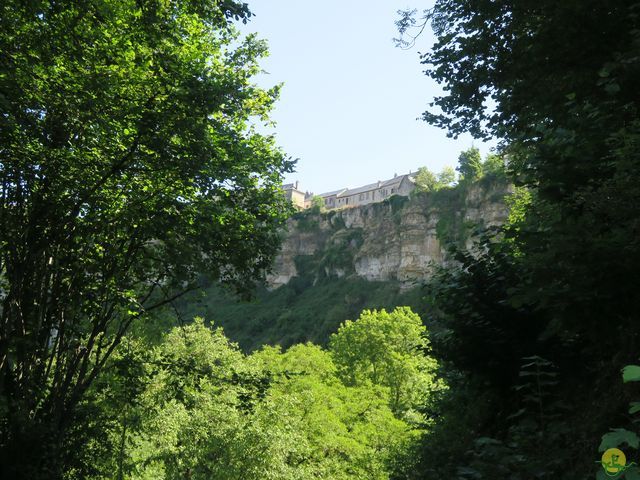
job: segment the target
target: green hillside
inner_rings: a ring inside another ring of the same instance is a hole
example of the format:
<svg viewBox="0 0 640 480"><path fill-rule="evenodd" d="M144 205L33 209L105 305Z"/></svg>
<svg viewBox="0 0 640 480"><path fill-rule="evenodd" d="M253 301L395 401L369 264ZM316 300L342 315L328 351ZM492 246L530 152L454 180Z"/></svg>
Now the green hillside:
<svg viewBox="0 0 640 480"><path fill-rule="evenodd" d="M251 351L263 345L280 345L285 348L298 343L309 341L323 345L327 343L330 334L335 332L343 320L357 318L362 309L392 309L397 306L410 306L422 316L425 304L421 300L421 290L417 287L402 291L397 282L371 282L358 278L329 278L314 284L309 279L295 278L289 283L275 290L259 289L252 301L243 301L233 294L215 285L211 285L202 292L181 302L179 308L180 315L187 322L197 315L224 328L226 336L240 345L243 350Z"/></svg>

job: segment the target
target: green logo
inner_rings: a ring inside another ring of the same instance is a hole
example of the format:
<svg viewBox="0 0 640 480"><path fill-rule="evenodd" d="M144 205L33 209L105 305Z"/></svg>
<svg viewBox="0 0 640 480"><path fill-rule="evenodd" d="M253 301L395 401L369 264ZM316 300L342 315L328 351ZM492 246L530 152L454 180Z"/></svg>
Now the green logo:
<svg viewBox="0 0 640 480"><path fill-rule="evenodd" d="M606 475L610 477L616 477L630 467L636 463L626 464L626 456L619 448L609 448L603 454L600 463Z"/></svg>

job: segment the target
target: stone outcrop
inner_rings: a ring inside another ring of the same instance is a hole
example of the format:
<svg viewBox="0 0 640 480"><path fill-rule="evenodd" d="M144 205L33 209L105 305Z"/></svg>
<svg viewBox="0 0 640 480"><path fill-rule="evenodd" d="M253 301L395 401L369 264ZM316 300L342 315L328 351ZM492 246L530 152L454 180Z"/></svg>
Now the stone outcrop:
<svg viewBox="0 0 640 480"><path fill-rule="evenodd" d="M393 197L385 202L323 213L309 211L298 214L290 220L280 253L276 260L273 274L268 278L270 286L275 287L288 283L294 276L337 276L354 275L370 280L395 280L407 286L428 278L434 265L444 265L447 261L447 244L453 242L470 247L473 242L472 230L476 227L496 226L504 222L509 213L503 197L511 192L511 187L502 180L493 179L434 193L416 195L411 198Z"/></svg>

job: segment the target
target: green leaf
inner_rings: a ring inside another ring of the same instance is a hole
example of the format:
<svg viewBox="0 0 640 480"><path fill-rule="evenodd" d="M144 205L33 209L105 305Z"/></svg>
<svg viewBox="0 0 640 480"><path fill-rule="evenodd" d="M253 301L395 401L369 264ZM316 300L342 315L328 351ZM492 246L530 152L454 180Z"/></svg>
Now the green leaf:
<svg viewBox="0 0 640 480"><path fill-rule="evenodd" d="M628 365L622 369L623 381L625 383L635 381L640 381L640 366L634 365Z"/></svg>
<svg viewBox="0 0 640 480"><path fill-rule="evenodd" d="M611 83L607 83L604 88L607 93L612 94L618 93L621 89L618 83L612 82Z"/></svg>
<svg viewBox="0 0 640 480"><path fill-rule="evenodd" d="M599 76L603 78L609 77L610 73L609 69L608 69L605 67L603 67L598 73Z"/></svg>
<svg viewBox="0 0 640 480"><path fill-rule="evenodd" d="M600 468L598 472L596 474L596 480L617 480L623 477L624 473L622 472L618 472L617 474L611 475L605 473L604 469Z"/></svg>
<svg viewBox="0 0 640 480"><path fill-rule="evenodd" d="M640 470L637 466L633 466L624 471L624 478L627 480L640 480Z"/></svg>
<svg viewBox="0 0 640 480"><path fill-rule="evenodd" d="M615 429L610 432L602 436L602 440L598 450L603 452L609 448L619 447L621 445L625 443L636 450L640 443L640 439L636 433L623 429Z"/></svg>
<svg viewBox="0 0 640 480"><path fill-rule="evenodd" d="M640 411L640 402L632 402L630 405L629 413L632 414L634 414Z"/></svg>

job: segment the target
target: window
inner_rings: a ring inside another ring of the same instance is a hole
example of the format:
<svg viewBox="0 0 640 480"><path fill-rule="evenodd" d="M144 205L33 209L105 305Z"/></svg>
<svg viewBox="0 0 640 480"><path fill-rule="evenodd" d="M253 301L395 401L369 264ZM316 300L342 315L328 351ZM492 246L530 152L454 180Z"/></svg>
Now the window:
<svg viewBox="0 0 640 480"><path fill-rule="evenodd" d="M359 200L363 200L364 198L364 194L361 193L359 196Z"/></svg>

